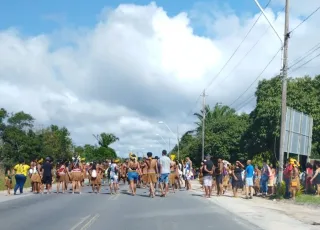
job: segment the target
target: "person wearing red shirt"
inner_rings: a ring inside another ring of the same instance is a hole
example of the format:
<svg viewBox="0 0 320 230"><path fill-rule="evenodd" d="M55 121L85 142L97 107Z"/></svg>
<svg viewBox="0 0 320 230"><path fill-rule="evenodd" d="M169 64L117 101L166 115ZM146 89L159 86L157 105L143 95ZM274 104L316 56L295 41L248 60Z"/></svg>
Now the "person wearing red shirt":
<svg viewBox="0 0 320 230"><path fill-rule="evenodd" d="M285 197L288 198L290 198L290 176L293 169L293 165L291 163L289 158L285 167L285 169L283 173L283 178L285 183L286 189Z"/></svg>

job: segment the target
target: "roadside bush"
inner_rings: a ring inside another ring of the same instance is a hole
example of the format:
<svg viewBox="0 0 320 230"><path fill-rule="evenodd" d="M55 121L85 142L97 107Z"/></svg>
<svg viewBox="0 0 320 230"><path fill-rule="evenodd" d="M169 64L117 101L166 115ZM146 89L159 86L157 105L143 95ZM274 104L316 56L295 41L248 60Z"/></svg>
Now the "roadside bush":
<svg viewBox="0 0 320 230"><path fill-rule="evenodd" d="M303 185L300 185L300 189L297 191L296 196L296 197L300 196L305 193L305 189Z"/></svg>
<svg viewBox="0 0 320 230"><path fill-rule="evenodd" d="M285 182L283 181L280 183L278 183L276 190L275 198L278 199L283 199L285 197L286 187Z"/></svg>

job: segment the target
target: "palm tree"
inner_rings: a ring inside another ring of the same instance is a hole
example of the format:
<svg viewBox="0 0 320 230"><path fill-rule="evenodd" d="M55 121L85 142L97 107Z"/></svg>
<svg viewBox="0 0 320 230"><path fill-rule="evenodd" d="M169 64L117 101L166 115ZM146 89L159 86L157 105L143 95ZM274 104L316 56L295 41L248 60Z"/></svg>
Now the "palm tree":
<svg viewBox="0 0 320 230"><path fill-rule="evenodd" d="M113 143L119 140L120 139L113 134L109 133L108 134L106 133L102 133L99 135L100 134L96 135L93 135L96 139L98 142L98 144L102 147L108 148L106 147L108 147Z"/></svg>

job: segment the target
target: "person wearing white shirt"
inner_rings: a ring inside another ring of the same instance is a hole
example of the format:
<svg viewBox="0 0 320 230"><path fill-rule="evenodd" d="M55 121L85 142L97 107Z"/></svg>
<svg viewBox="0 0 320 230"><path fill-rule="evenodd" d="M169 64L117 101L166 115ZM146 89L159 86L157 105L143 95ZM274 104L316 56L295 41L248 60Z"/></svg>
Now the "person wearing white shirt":
<svg viewBox="0 0 320 230"><path fill-rule="evenodd" d="M171 159L167 156L167 152L168 151L164 150L162 152L162 158L161 156L159 160L160 166L160 174L161 172L160 179L160 183L161 193L162 193L161 197L165 197L167 193L169 188L168 184L169 184L170 167ZM164 190L163 187L163 183L164 185Z"/></svg>

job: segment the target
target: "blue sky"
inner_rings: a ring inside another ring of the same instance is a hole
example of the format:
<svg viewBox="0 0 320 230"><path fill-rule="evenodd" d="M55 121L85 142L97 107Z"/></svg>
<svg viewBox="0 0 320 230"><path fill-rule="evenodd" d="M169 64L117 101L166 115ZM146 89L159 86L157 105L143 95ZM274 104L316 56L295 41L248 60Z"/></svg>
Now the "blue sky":
<svg viewBox="0 0 320 230"><path fill-rule="evenodd" d="M110 0L106 1L98 0L91 1L85 0L57 0L53 1L33 0L2 0L0 3L0 13L1 17L0 24L0 30L4 30L11 27L14 27L20 30L23 34L30 35L45 33L49 33L62 27L93 27L97 21L97 17L103 8L106 7L116 8L119 4L124 3L147 4L151 2L150 0L134 0L129 2L121 0ZM218 5L222 9L227 6L231 7L237 15L259 12L253 0L203 0L199 1L191 0L163 0L161 1L155 1L157 5L163 7L169 15L175 15L182 11L188 12L193 9L199 4L203 6ZM260 0L261 5L265 5L269 0Z"/></svg>

